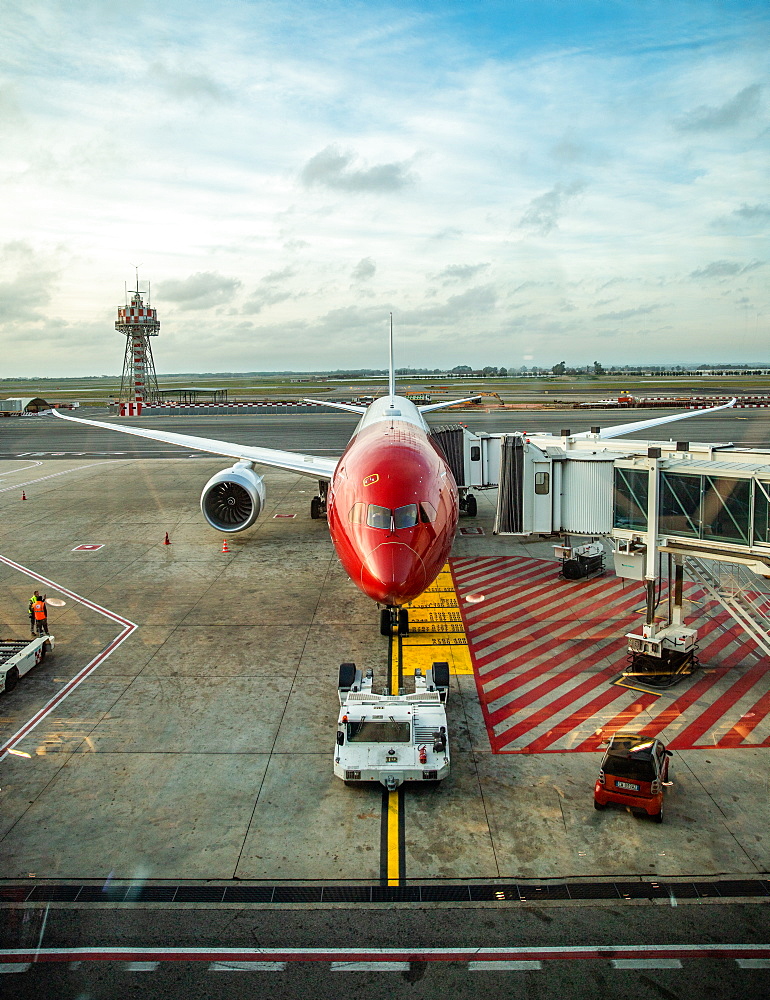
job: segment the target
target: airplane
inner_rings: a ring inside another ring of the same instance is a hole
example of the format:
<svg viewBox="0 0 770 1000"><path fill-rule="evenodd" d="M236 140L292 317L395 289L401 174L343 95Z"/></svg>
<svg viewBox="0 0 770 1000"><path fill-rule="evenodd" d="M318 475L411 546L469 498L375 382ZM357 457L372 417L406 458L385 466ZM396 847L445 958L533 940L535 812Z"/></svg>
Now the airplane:
<svg viewBox="0 0 770 1000"><path fill-rule="evenodd" d="M408 612L405 606L422 594L437 577L452 548L461 506L459 491L444 453L432 437L423 414L480 398L476 396L418 406L396 392L391 323L388 393L366 407L348 403L314 400L305 400L360 414L361 418L339 460L231 443L177 433L108 424L52 411L58 418L233 458L235 464L212 477L204 486L199 503L204 517L214 529L227 533L242 531L254 524L267 498L263 478L253 470L256 463L317 478L320 493L311 500L311 518L326 515L332 544L348 576L361 591L381 606L380 631L382 635L408 634ZM721 406L606 428L599 437L609 438L733 406L734 400Z"/></svg>

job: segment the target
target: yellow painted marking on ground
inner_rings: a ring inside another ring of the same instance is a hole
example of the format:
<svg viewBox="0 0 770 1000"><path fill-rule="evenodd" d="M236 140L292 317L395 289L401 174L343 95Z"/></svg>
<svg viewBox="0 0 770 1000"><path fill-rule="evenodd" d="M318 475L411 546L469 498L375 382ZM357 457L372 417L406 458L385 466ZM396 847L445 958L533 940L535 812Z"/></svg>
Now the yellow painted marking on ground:
<svg viewBox="0 0 770 1000"><path fill-rule="evenodd" d="M387 885L399 885L399 796L398 791L390 791L388 795L387 839Z"/></svg>
<svg viewBox="0 0 770 1000"><path fill-rule="evenodd" d="M435 660L449 662L450 673L473 675L473 670L459 608L459 602L454 589L451 573L447 563L429 589L408 606L409 614L410 634L402 638L403 675L413 674L417 666L425 672Z"/></svg>

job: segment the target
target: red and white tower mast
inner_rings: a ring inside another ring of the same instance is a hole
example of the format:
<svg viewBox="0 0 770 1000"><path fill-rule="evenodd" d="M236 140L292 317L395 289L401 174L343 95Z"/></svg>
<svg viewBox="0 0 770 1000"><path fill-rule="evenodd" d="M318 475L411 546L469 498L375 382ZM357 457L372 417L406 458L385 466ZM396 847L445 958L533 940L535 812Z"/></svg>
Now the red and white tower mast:
<svg viewBox="0 0 770 1000"><path fill-rule="evenodd" d="M136 289L131 291L130 301L126 291L126 305L118 309L118 317L114 328L126 337L126 344L119 400L122 410L125 404L126 415L140 415L142 405L159 401L160 396L150 342L150 338L159 334L160 325L156 310L150 306L149 282L146 305L139 289L138 267L136 277Z"/></svg>

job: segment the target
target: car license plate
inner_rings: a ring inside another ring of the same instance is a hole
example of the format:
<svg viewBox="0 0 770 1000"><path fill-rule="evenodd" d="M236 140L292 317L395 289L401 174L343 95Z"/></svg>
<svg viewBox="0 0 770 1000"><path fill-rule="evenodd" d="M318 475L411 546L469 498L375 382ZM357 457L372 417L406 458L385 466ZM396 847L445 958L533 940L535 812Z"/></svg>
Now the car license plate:
<svg viewBox="0 0 770 1000"><path fill-rule="evenodd" d="M632 783L616 780L615 785L620 788L631 790L638 791L640 790L640 786Z"/></svg>

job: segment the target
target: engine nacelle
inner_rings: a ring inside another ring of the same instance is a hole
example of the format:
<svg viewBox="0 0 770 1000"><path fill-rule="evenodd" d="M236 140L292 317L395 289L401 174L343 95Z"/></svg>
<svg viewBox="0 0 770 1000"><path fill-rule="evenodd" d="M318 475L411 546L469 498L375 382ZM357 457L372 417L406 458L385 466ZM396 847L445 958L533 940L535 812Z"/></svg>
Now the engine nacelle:
<svg viewBox="0 0 770 1000"><path fill-rule="evenodd" d="M265 501L266 494L263 479L254 472L252 464L246 461L239 461L234 466L218 473L210 479L202 491L200 503L203 515L209 524L218 531L233 533L244 530L252 525L257 518Z"/></svg>

